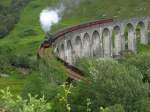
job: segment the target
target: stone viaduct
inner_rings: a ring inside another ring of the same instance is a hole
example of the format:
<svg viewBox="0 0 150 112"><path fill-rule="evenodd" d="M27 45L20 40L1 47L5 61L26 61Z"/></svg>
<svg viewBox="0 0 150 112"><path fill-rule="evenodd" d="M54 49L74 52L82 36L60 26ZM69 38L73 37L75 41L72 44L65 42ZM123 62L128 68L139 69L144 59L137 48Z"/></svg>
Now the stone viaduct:
<svg viewBox="0 0 150 112"><path fill-rule="evenodd" d="M78 58L87 57L96 57L107 58L115 56L120 55L120 52L125 50L129 50L135 53L137 48L137 43L147 45L148 43L148 26L150 22L150 18L148 17L144 17L140 18L134 18L121 21L110 19L96 21L83 24L69 28L67 28L59 32L54 35L55 37L53 45L54 53L63 60L69 63L70 64L74 64L74 63Z"/></svg>

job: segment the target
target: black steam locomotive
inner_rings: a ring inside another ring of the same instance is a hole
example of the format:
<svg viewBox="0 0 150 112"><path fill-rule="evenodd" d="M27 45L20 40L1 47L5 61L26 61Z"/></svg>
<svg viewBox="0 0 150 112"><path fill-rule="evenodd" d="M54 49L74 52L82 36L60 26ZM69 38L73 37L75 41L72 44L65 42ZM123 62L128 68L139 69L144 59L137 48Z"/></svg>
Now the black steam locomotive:
<svg viewBox="0 0 150 112"><path fill-rule="evenodd" d="M48 33L46 33L45 38L45 40L41 43L40 48L48 48L52 46L52 44L54 41L53 35L52 35Z"/></svg>

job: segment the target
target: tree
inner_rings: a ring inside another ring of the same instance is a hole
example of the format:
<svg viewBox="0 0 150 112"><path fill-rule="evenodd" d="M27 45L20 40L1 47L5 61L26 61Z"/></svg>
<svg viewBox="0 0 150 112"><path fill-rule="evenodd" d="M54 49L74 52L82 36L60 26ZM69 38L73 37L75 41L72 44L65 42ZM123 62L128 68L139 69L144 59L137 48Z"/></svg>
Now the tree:
<svg viewBox="0 0 150 112"><path fill-rule="evenodd" d="M72 104L76 105L78 105L74 107L77 108L80 104L83 110L85 106L84 104L86 98L90 98L92 102L92 109L96 111L98 110L98 107L103 106L101 107L106 107L117 104L121 104L127 112L132 112L134 111L141 112L142 107L142 103L144 100L145 102L148 97L149 87L148 89L148 84L142 82L142 78L143 78L142 74L133 66L120 64L118 62L110 60L89 60L91 61L84 60L84 64L83 66L83 61L82 63L82 70L88 72L90 83L84 82L79 82L79 85L71 92L76 94L73 94L71 99ZM87 68L90 68L88 70L83 68L85 64ZM81 66L79 63L80 67L81 67Z"/></svg>

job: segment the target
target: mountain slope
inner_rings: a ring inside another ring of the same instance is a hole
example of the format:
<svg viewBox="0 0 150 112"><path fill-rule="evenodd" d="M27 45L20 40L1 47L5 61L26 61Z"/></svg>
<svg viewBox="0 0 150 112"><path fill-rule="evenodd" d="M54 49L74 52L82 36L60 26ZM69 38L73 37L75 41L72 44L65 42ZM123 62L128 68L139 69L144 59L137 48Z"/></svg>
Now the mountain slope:
<svg viewBox="0 0 150 112"><path fill-rule="evenodd" d="M77 7L72 7L70 10L66 10L62 19L61 22L59 22L58 26L57 24L53 30L54 31L57 29L68 26L72 25L79 24L82 22L92 21L93 20L105 18L125 19L128 18L132 17L149 16L150 14L150 4L149 0L113 0L81 0L81 2L79 6Z"/></svg>
<svg viewBox="0 0 150 112"><path fill-rule="evenodd" d="M112 17L120 19L132 17L143 16L148 16L150 13L150 4L148 0L131 0L133 1L127 0L114 0L116 1L110 0L105 0L107 1L99 0L91 0L93 1L87 0L81 0L81 4L79 6L73 7L70 9L65 11L64 15L59 23L53 27L52 32L54 32L61 28L77 24L80 24L81 22L85 22L97 19L106 18L110 18ZM15 27L13 31L8 35L6 39L0 40L2 46L7 44L9 43L13 46L14 46L16 50L18 49L17 53L22 52L20 53L24 53L28 52L28 48L33 51L35 51L31 54L34 54L37 47L39 43L43 38L44 34L41 29L39 21L39 15L42 9L46 8L49 6L53 6L57 4L58 0L45 0L44 2L40 0L32 0L28 5L22 12L21 14L21 18L19 22ZM14 45L13 43L18 43L18 45L16 44ZM20 48L21 45L21 50L19 50ZM27 49L25 48L23 47L27 47ZM30 50L29 53L31 53Z"/></svg>
<svg viewBox="0 0 150 112"><path fill-rule="evenodd" d="M16 73L16 68L11 66L12 64L10 61L13 57L18 59L17 62L21 63L19 59L15 56L19 56L21 59L28 58L32 60L36 60L36 57L37 49L40 43L44 38L44 33L41 29L39 21L39 15L42 10L43 9L48 7L57 5L59 0L31 0L29 4L21 11L20 19L18 23L16 24L14 29L4 38L0 40L0 58L1 58L0 64L4 66L0 67L1 72L5 73L12 74L12 70L14 74L23 74L17 71ZM72 7L64 12L62 19L57 25L53 26L51 33L52 31L52 33L62 28L78 24L89 21L105 18L111 18L122 19L131 17L146 16L150 15L150 4L149 0L104 0L81 0L81 3L77 6L72 5ZM51 62L50 63L55 69L59 73L65 74L66 71L64 70L63 65L56 61L54 57L53 57ZM2 3L8 5L9 1L11 0L4 0L8 2L4 2ZM4 60L8 60L4 62L6 63L6 65L2 64L1 61L3 61ZM37 73L38 71L34 70L33 71ZM28 73L32 75L32 72ZM9 68L8 70L8 66L9 64ZM58 68L60 67L61 69Z"/></svg>

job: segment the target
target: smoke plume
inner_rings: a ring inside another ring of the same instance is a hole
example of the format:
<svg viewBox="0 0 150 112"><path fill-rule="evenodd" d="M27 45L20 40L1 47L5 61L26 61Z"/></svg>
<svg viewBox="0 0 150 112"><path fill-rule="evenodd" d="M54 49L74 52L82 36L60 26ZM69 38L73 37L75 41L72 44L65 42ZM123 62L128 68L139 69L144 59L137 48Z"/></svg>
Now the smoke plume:
<svg viewBox="0 0 150 112"><path fill-rule="evenodd" d="M42 11L40 14L40 20L41 26L45 33L46 32L47 32L51 30L52 25L56 24L60 21L62 16L62 12L64 11L65 7L63 5L63 4L58 7L60 8L50 9L52 8L47 8L43 10Z"/></svg>
<svg viewBox="0 0 150 112"><path fill-rule="evenodd" d="M65 9L67 10L74 6L77 6L80 2L80 0L60 0L62 1L58 4L61 4L57 6L59 7L52 8L54 9L50 8L43 9L41 13L40 14L40 20L41 26L44 32L48 32L52 29L51 28L53 25L58 23L61 19L64 13Z"/></svg>

